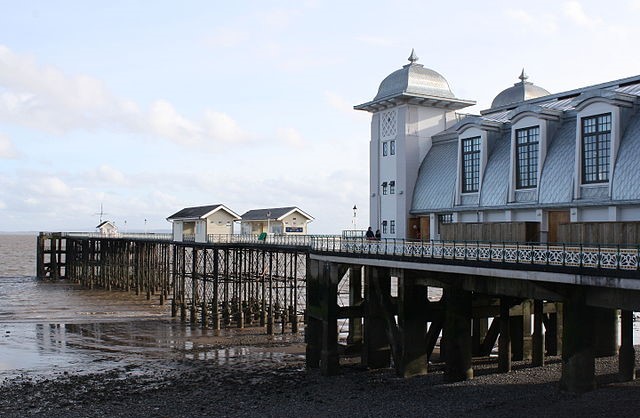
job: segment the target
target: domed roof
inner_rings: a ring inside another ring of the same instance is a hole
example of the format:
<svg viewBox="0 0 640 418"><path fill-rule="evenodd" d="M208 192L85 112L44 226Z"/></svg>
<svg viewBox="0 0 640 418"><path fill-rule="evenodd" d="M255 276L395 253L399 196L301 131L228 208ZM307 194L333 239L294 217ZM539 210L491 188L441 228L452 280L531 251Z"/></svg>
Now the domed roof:
<svg viewBox="0 0 640 418"><path fill-rule="evenodd" d="M521 75L519 76L520 82L516 83L511 87L504 90L495 97L490 108L496 108L506 106L510 104L516 103L535 98L545 96L551 94L545 89L537 86L530 82L526 81L528 78L523 69Z"/></svg>
<svg viewBox="0 0 640 418"><path fill-rule="evenodd" d="M417 63L418 58L413 49L408 59L410 63L386 77L379 86L378 92L373 100L376 101L380 99L388 98L406 94L412 95L442 97L443 98L453 98L455 97L451 91L448 83L442 75Z"/></svg>

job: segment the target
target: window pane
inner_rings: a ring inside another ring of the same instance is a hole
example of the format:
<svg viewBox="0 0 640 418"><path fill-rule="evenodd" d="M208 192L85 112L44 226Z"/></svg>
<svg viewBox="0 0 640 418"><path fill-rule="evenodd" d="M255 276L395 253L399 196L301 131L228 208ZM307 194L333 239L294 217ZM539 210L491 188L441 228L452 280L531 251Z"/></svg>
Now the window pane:
<svg viewBox="0 0 640 418"><path fill-rule="evenodd" d="M480 137L473 138L467 138L462 140L462 192L477 192L479 188L480 155Z"/></svg>
<svg viewBox="0 0 640 418"><path fill-rule="evenodd" d="M609 178L610 158L611 128L611 113L581 119L582 120L582 179L583 183L592 183L607 182Z"/></svg>
<svg viewBox="0 0 640 418"><path fill-rule="evenodd" d="M516 189L537 187L538 155L539 143L539 126L516 130Z"/></svg>

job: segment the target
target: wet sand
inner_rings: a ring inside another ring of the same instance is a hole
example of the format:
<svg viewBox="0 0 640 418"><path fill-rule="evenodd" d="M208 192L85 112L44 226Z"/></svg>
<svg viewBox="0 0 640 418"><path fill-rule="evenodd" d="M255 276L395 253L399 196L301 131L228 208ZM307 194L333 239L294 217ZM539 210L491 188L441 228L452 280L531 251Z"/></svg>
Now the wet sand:
<svg viewBox="0 0 640 418"><path fill-rule="evenodd" d="M552 416L637 416L640 398L640 383L616 383L617 361L613 358L597 359L598 389L581 395L560 392L556 383L560 375L560 360L553 357L545 367L532 368L523 363L514 363L514 372L498 375L496 361L477 360L474 369L476 376L473 380L451 384L443 383L441 364L432 365L429 375L408 379L397 378L391 369L368 371L355 364L344 364L338 376L322 377L317 370L305 370L301 341L276 341L260 333L246 332L241 336L228 336L209 340L208 350L221 350L230 353L224 362L220 358L198 359L178 358L168 359L144 358L89 374L60 372L47 376L17 376L0 381L0 417L38 416L47 417L204 417L212 416L253 417L397 416L401 417L430 416L450 417L463 416L512 417L520 414L533 417Z"/></svg>

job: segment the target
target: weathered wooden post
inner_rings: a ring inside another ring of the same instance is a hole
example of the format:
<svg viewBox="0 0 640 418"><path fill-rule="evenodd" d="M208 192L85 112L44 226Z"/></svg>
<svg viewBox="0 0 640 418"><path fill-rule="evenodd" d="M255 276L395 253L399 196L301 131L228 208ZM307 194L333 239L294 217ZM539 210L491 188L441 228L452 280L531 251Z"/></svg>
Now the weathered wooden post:
<svg viewBox="0 0 640 418"><path fill-rule="evenodd" d="M584 289L579 288L574 290L568 299L564 302L563 311L563 320L562 374L560 381L560 389L572 392L583 392L592 390L596 387L595 374L594 335L594 309L586 305L585 300Z"/></svg>
<svg viewBox="0 0 640 418"><path fill-rule="evenodd" d="M633 337L633 312L629 310L621 310L621 344L619 350L619 381L630 381L635 380L636 376L635 357L635 353Z"/></svg>
<svg viewBox="0 0 640 418"><path fill-rule="evenodd" d="M364 291L365 295L364 324L363 347L361 360L363 365L371 369L384 368L389 367L391 358L391 349L386 330L386 320L383 303L383 298L389 297L390 291L390 271L386 268L365 266L365 287Z"/></svg>
<svg viewBox="0 0 640 418"><path fill-rule="evenodd" d="M446 303L445 322L443 330L443 338L446 344L444 356L445 360L445 380L451 382L467 380L473 378L471 350L472 343L471 338L472 296L471 292L454 288L445 288L446 296Z"/></svg>
<svg viewBox="0 0 640 418"><path fill-rule="evenodd" d="M537 366L543 366L545 362L544 350L545 344L545 337L543 331L543 309L544 305L542 300L534 300L534 322L532 340L532 365Z"/></svg>
<svg viewBox="0 0 640 418"><path fill-rule="evenodd" d="M425 331L427 327L427 313L428 303L427 286L416 285L416 276L409 271L403 270L398 273L398 309L399 345L400 350L398 363L396 367L398 374L403 377L409 377L427 374L428 358L428 348L425 342Z"/></svg>

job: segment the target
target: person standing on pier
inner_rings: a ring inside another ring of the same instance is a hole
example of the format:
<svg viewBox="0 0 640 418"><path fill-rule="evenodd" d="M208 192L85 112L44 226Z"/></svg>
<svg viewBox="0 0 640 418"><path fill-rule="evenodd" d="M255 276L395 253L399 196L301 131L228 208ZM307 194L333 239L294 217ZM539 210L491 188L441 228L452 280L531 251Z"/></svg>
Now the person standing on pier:
<svg viewBox="0 0 640 418"><path fill-rule="evenodd" d="M375 237L374 232L373 232L371 227L368 227L368 230L366 232L366 237L368 240L372 240L376 238Z"/></svg>

